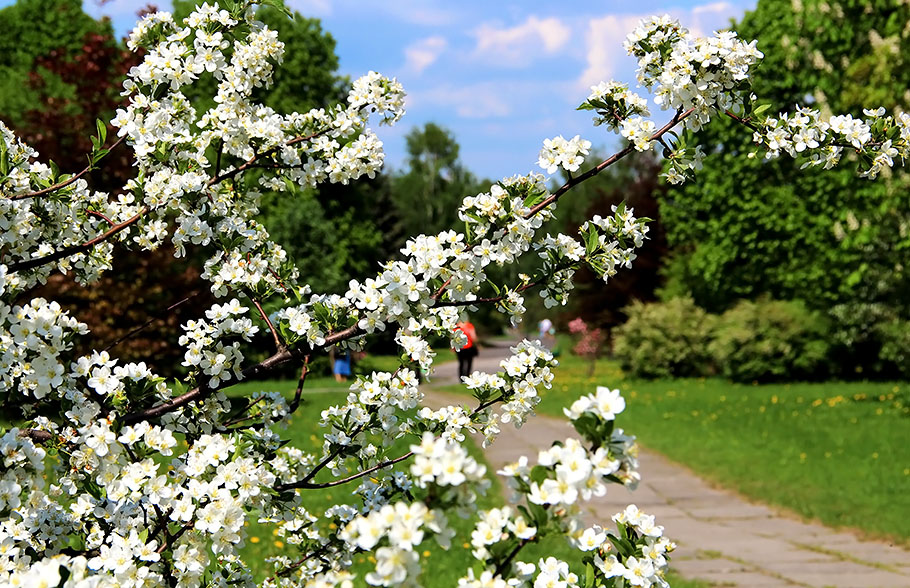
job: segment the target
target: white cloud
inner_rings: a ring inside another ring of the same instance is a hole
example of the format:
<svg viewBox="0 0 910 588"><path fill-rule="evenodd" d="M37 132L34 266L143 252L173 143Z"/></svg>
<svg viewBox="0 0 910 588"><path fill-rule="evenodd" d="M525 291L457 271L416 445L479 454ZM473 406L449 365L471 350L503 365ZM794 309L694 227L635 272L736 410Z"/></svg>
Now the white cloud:
<svg viewBox="0 0 910 588"><path fill-rule="evenodd" d="M489 24L483 24L473 32L477 40L476 55L492 60L493 64L516 66L530 65L534 57L544 54L553 54L565 45L571 35L571 29L560 20L553 17L542 19L532 15L522 24L508 28L498 28Z"/></svg>
<svg viewBox="0 0 910 588"><path fill-rule="evenodd" d="M607 15L602 17L590 19L586 39L586 50L587 65L580 77L578 83L585 91L589 87L610 79L615 75L620 59L627 56L621 45L626 36L637 24L644 15Z"/></svg>
<svg viewBox="0 0 910 588"><path fill-rule="evenodd" d="M422 39L405 48L405 69L413 72L417 74L421 73L424 69L434 63L447 46L447 42L444 37L437 36Z"/></svg>
<svg viewBox="0 0 910 588"><path fill-rule="evenodd" d="M682 24L688 27L692 33L698 36L710 35L717 30L729 28L729 19L741 16L743 11L730 3L721 1L692 7L691 14L687 19L686 16L681 17Z"/></svg>
<svg viewBox="0 0 910 588"><path fill-rule="evenodd" d="M715 2L710 4L700 5L693 7L692 12L695 15L706 13L728 13L732 11L733 7L729 2Z"/></svg>

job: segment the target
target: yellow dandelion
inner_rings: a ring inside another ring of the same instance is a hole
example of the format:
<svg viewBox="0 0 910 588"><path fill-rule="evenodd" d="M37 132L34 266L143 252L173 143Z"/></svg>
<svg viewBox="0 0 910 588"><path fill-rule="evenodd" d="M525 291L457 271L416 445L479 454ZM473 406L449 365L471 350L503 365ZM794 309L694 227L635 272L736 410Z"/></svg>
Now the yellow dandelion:
<svg viewBox="0 0 910 588"><path fill-rule="evenodd" d="M274 543L273 543L276 548L282 548L284 547L284 543L283 542L279 540L275 540Z"/></svg>
<svg viewBox="0 0 910 588"><path fill-rule="evenodd" d="M251 537L250 538L250 542L254 544L260 542L260 538L255 536Z"/></svg>

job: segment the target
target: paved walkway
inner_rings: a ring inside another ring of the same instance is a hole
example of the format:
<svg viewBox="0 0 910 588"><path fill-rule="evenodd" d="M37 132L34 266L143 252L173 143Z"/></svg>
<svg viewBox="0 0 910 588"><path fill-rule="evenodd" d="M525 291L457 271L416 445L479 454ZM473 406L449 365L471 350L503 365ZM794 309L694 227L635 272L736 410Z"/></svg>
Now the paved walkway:
<svg viewBox="0 0 910 588"><path fill-rule="evenodd" d="M910 588L910 551L886 543L860 540L853 533L836 531L818 524L800 522L793 516L783 516L771 508L747 502L733 493L713 488L685 468L647 450L640 452L641 483L635 493L612 485L606 496L588 503L591 521L611 526L610 517L630 503L636 503L643 511L656 515L657 522L665 527L667 535L679 545L670 565L683 577L704 580L717 585L764 588L797 586L851 588ZM524 454L533 459L539 449L548 447L552 440L565 438L575 432L565 420L539 416L528 421L521 430L504 426L498 441L486 450L486 458L496 470ZM489 372L498 371L498 362L510 352L504 347L484 347L473 368ZM431 383L435 385L456 383L457 364L440 364ZM447 395L430 389L425 403L432 406L464 403L467 397Z"/></svg>

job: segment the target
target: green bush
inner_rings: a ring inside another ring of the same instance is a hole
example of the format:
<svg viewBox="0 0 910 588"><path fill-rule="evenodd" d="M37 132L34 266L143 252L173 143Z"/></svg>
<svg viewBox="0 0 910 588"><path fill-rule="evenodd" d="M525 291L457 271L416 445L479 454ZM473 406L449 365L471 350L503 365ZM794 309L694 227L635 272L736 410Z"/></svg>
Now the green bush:
<svg viewBox="0 0 910 588"><path fill-rule="evenodd" d="M828 355L830 349L828 320L818 312L808 310L802 302L761 299L756 301L742 301L722 315L715 328L714 337L708 348L719 370L724 376L737 381L753 381L815 379L827 375L829 366Z"/></svg>
<svg viewBox="0 0 910 588"><path fill-rule="evenodd" d="M625 309L629 320L616 330L614 355L621 363L623 369L636 376L646 378L702 376L711 373L711 364L708 346L716 319L697 306L691 298L681 297L662 302L645 304L637 301Z"/></svg>
<svg viewBox="0 0 910 588"><path fill-rule="evenodd" d="M892 363L898 375L903 378L910 377L910 321L896 319L879 326L878 331L882 346L879 357L883 361Z"/></svg>

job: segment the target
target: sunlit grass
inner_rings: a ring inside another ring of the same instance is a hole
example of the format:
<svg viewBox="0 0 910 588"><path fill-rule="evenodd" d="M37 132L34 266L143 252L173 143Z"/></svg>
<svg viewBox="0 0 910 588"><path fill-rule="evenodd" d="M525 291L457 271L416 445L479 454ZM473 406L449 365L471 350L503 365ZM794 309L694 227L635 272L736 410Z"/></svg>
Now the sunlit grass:
<svg viewBox="0 0 910 588"><path fill-rule="evenodd" d="M553 390L547 393L537 411L562 417L562 408L599 385L622 389L628 408L619 416L617 425L638 436L642 444L688 466L702 476L765 503L782 506L829 525L854 527L875 535L886 535L910 544L910 383L895 382L885 383L844 382L753 385L734 384L720 378L643 381L625 377L614 362L598 361L594 375L588 376L588 363L580 358L563 355Z"/></svg>

